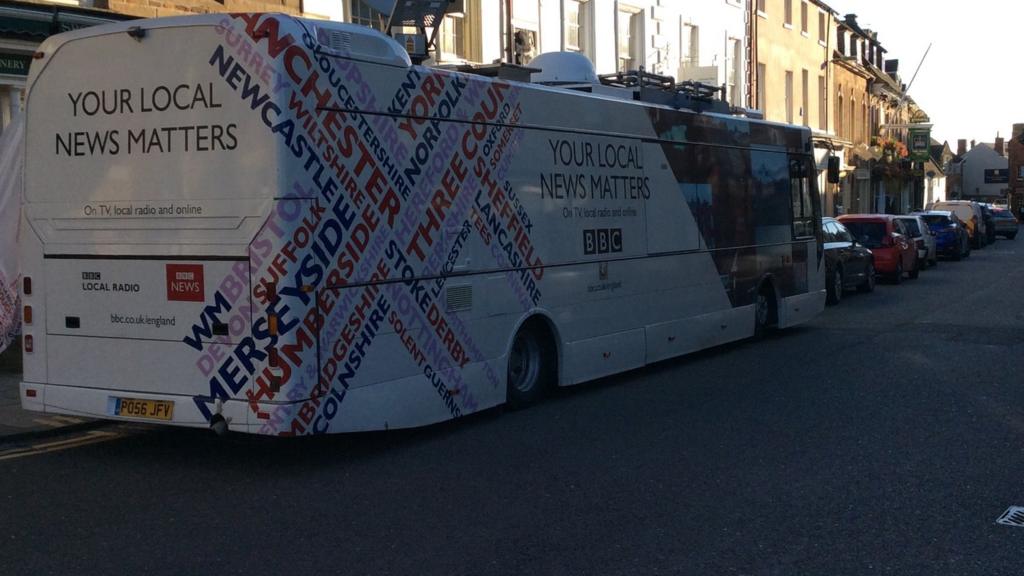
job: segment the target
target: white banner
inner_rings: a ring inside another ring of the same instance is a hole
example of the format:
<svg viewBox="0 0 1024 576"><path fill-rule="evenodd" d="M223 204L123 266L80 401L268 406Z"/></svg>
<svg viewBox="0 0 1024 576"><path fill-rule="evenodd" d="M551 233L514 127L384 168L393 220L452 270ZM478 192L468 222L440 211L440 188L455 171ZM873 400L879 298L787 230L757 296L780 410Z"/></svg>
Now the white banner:
<svg viewBox="0 0 1024 576"><path fill-rule="evenodd" d="M20 331L19 296L18 284L19 278L17 240L20 223L20 208L24 135L23 117L19 114L0 136L0 351L6 349Z"/></svg>

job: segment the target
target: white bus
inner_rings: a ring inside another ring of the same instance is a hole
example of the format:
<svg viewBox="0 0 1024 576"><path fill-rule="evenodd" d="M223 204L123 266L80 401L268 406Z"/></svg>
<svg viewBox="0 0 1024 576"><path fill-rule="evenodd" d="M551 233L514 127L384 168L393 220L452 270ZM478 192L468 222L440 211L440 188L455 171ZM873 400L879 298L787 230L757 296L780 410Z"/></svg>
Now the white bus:
<svg viewBox="0 0 1024 576"><path fill-rule="evenodd" d="M208 15L104 25L51 37L41 46L29 78L21 256L24 270L24 377L21 404L29 410L280 435L376 430L432 424L500 405L533 403L548 387L572 385L809 320L823 309L825 297L816 181L808 130L744 118L677 91L629 85L643 75L600 81L584 58L561 54L539 58L533 84L414 65L398 42L364 27L271 14Z"/></svg>

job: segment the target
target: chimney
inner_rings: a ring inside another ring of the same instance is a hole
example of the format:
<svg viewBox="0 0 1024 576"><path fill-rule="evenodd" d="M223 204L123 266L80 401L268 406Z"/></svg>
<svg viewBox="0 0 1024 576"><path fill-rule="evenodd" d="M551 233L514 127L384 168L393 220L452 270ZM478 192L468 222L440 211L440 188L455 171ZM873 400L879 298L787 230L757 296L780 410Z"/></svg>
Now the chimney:
<svg viewBox="0 0 1024 576"><path fill-rule="evenodd" d="M1024 132L1024 124L1019 123L1017 124L1013 124L1012 135L1012 139L1016 139L1021 136Z"/></svg>
<svg viewBox="0 0 1024 576"><path fill-rule="evenodd" d="M970 148L972 151L976 144L976 141L972 139L970 142Z"/></svg>
<svg viewBox="0 0 1024 576"><path fill-rule="evenodd" d="M1000 136L995 137L994 148L996 152L999 156L1004 156L1004 139Z"/></svg>
<svg viewBox="0 0 1024 576"><path fill-rule="evenodd" d="M957 144L957 153L956 151L957 156L963 156L967 151L967 139L958 139Z"/></svg>

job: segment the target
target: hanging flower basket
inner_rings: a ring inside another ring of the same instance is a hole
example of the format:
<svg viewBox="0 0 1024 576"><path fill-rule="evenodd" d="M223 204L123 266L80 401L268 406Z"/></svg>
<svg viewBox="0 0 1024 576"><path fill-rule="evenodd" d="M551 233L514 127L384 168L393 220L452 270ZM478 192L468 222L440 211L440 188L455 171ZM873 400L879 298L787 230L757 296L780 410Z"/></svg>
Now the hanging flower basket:
<svg viewBox="0 0 1024 576"><path fill-rule="evenodd" d="M894 162L909 157L909 151L907 147L903 142L893 139L886 138L879 140L878 144L881 149L883 159L887 162Z"/></svg>

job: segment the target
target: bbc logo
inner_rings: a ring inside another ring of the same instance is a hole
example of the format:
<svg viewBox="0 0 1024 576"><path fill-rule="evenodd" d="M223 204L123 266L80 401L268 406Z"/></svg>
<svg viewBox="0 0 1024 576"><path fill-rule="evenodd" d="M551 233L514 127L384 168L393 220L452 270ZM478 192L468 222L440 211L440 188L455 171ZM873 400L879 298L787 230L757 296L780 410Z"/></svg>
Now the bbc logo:
<svg viewBox="0 0 1024 576"><path fill-rule="evenodd" d="M615 253L623 252L622 229L588 229L583 231L584 255Z"/></svg>

